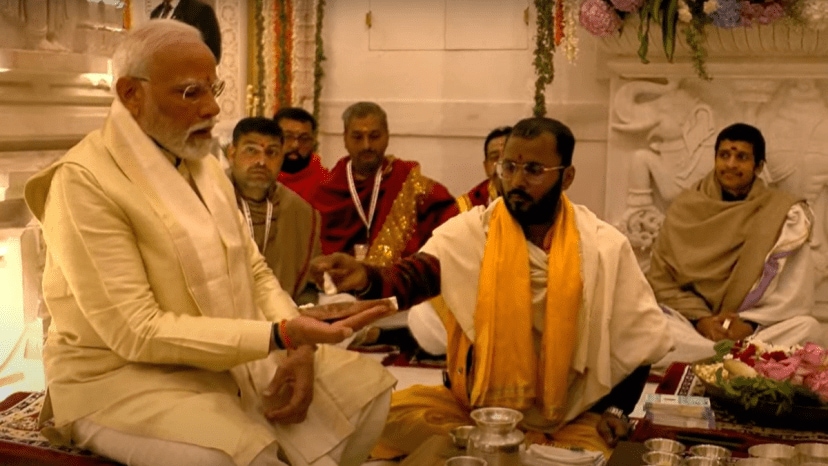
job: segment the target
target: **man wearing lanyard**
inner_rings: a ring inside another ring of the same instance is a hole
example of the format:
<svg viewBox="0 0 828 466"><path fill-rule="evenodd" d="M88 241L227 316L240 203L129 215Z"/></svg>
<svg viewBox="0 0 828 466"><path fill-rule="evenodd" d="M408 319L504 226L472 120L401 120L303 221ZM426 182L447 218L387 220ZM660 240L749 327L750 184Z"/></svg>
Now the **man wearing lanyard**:
<svg viewBox="0 0 828 466"><path fill-rule="evenodd" d="M345 252L374 265L388 265L396 259L414 254L431 235L432 230L459 212L454 198L444 186L422 175L418 162L400 160L384 153L390 140L386 112L374 102L358 102L347 108L343 114L344 130L344 143L349 155L339 160L332 170L330 179L322 184L316 194L314 205L319 207L322 218L322 248L324 253Z"/></svg>
<svg viewBox="0 0 828 466"><path fill-rule="evenodd" d="M283 148L283 134L278 124L272 119L260 117L243 118L234 128L232 141L227 153L231 177L236 190L237 203L244 216L254 240L263 256L284 290L288 291L299 305L317 301L317 294L313 285L309 283L309 263L311 258L321 253L319 213L294 192L276 181L284 158Z"/></svg>

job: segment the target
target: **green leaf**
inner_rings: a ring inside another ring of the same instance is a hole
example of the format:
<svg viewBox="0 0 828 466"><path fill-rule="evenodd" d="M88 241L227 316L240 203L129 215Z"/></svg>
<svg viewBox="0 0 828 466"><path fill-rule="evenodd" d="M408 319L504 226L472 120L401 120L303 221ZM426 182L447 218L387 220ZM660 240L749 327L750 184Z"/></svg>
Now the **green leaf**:
<svg viewBox="0 0 828 466"><path fill-rule="evenodd" d="M724 356L730 353L732 349L735 344L735 340L724 339L726 340L721 340L715 343L713 348L716 353L715 360L719 362L722 361Z"/></svg>
<svg viewBox="0 0 828 466"><path fill-rule="evenodd" d="M649 31L651 16L651 10L647 8L641 8L639 11L640 20L639 27L638 36L640 44L638 51L638 55L640 58L641 62L646 64L650 62L647 57L648 53L649 39Z"/></svg>
<svg viewBox="0 0 828 466"><path fill-rule="evenodd" d="M650 9L651 13L650 16L657 21L660 21L662 14L662 6L663 0L652 0L651 8Z"/></svg>
<svg viewBox="0 0 828 466"><path fill-rule="evenodd" d="M663 42L665 55L667 57L668 61L672 63L675 50L675 46L678 15L678 0L665 0L667 1L665 10L662 19Z"/></svg>

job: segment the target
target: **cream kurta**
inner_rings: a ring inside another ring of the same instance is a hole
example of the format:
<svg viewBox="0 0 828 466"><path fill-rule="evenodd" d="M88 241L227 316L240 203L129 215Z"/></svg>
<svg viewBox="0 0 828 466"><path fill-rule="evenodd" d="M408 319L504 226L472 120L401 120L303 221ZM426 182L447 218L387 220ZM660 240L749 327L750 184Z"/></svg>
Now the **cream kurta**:
<svg viewBox="0 0 828 466"><path fill-rule="evenodd" d="M293 301L279 286L255 246L234 203L233 188L214 158L186 162L199 194L190 187L116 99L103 130L91 133L54 165L32 178L26 186L26 201L42 224L48 255L43 278L44 298L53 319L43 356L55 423L65 442L73 421L84 416L99 424L129 433L217 448L233 456L238 464L246 464L271 442L289 442L304 455L297 463L311 462L330 451L355 429L347 419L394 383L393 377L373 361L326 346L317 351L315 397L304 423L286 427L270 425L261 414L260 393L276 370L275 354L268 358L272 322L297 315Z"/></svg>
<svg viewBox="0 0 828 466"><path fill-rule="evenodd" d="M672 340L667 332L666 321L637 263L632 250L626 238L583 206L573 205L580 237L581 264L584 289L568 391L565 421L574 419L610 392L612 388L640 366L654 363L670 350ZM471 341L475 339L474 320L478 282L492 207L502 200L496 200L486 209L478 207L460 215L436 229L421 251L435 256L440 260L442 297ZM543 328L542 321L547 299L545 257L541 261L530 254L535 329ZM536 418L527 421L542 421Z"/></svg>

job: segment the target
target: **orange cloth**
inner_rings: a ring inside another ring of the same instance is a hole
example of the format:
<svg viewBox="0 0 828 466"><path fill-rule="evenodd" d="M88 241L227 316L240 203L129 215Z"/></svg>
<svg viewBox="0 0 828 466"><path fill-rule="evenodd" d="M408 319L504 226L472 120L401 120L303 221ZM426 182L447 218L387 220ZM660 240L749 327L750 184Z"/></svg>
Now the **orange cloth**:
<svg viewBox="0 0 828 466"><path fill-rule="evenodd" d="M479 282L475 315L474 372L470 400L472 406L499 406L522 410L537 404L545 418L554 421L562 419L565 414L568 380L576 336L579 311L582 303L582 283L579 248L580 236L575 223L573 207L566 196L561 196L559 212L552 228L548 267L547 289L551 294L547 297L540 357L532 344L532 296L530 286L529 259L525 236L521 227L501 202L492 213ZM556 355L550 359L544 355Z"/></svg>

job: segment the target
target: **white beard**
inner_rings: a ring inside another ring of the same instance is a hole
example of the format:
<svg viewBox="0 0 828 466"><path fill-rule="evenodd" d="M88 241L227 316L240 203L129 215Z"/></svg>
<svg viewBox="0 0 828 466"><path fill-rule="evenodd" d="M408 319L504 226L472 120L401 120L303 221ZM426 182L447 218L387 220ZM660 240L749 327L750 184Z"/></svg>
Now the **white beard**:
<svg viewBox="0 0 828 466"><path fill-rule="evenodd" d="M171 129L174 126L166 123L167 118L159 114L157 109L149 109L147 120L144 130L154 141L165 149L181 159L190 160L199 160L209 154L213 143L212 139L197 139L190 141L190 135L195 131L211 127L215 125L215 118L202 122L196 124L191 127L182 135L177 133Z"/></svg>

